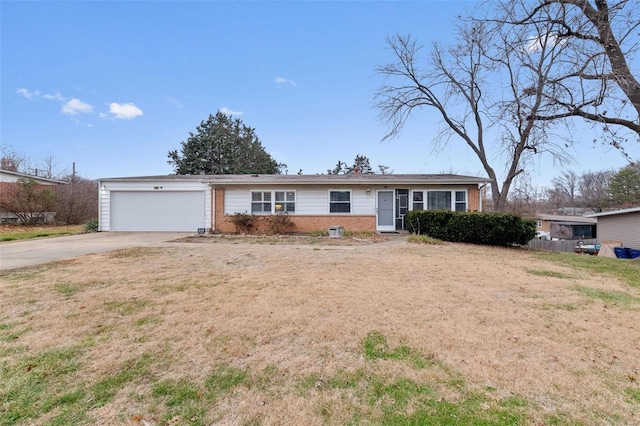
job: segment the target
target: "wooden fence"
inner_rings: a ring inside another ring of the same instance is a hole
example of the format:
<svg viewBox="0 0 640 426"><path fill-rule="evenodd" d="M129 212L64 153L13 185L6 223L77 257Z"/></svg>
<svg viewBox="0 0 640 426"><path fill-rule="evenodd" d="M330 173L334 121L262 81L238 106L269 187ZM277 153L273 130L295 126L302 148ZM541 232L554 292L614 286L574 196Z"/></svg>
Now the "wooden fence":
<svg viewBox="0 0 640 426"><path fill-rule="evenodd" d="M570 252L574 252L575 248L577 244L578 240L572 240L552 241L546 240L534 239L529 242L527 246L531 249L538 249L556 251ZM597 244L597 239L582 239L585 245Z"/></svg>

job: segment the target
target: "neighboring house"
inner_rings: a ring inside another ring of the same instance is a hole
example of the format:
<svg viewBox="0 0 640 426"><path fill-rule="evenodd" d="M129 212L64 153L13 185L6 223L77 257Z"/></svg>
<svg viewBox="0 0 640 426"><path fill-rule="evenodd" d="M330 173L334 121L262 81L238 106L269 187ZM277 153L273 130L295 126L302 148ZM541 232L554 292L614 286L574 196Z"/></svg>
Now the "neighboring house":
<svg viewBox="0 0 640 426"><path fill-rule="evenodd" d="M66 182L18 172L0 169L0 197L9 197L13 192L14 188L22 182L29 181L34 181L41 186L50 186L67 184ZM18 222L18 218L14 213L0 211L0 223L14 223ZM52 221L55 215L55 212L43 212L42 222Z"/></svg>
<svg viewBox="0 0 640 426"><path fill-rule="evenodd" d="M485 178L447 174L422 175L374 174L353 174L349 175L180 175L108 178L99 180L99 231L176 231L195 232L201 228L217 232L233 232L235 228L229 217L236 213L252 213L258 215L287 214L298 232L325 230L333 226L341 226L347 231L393 231L406 229L405 216L407 211L415 209L441 209L459 211L482 211L481 189L489 181Z"/></svg>
<svg viewBox="0 0 640 426"><path fill-rule="evenodd" d="M630 208L588 215L588 217L596 219L598 224L597 240L601 243L604 241L620 241L624 247L636 248L640 250L640 207Z"/></svg>
<svg viewBox="0 0 640 426"><path fill-rule="evenodd" d="M532 220L536 220L538 238L554 240L576 240L596 238L597 226L597 220L593 218L584 216L570 216L560 215L539 214Z"/></svg>

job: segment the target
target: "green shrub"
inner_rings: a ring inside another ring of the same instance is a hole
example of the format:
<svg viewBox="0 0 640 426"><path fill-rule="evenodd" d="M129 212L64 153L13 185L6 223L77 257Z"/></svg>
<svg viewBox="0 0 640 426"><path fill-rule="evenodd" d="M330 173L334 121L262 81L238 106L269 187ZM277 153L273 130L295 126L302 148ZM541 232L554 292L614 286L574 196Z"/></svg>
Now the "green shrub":
<svg viewBox="0 0 640 426"><path fill-rule="evenodd" d="M489 245L507 246L514 245L524 245L534 238L536 233L535 221L522 219L518 215L499 213L464 212L440 211L410 211L407 215L408 228L413 233L447 241Z"/></svg>
<svg viewBox="0 0 640 426"><path fill-rule="evenodd" d="M94 218L92 218L85 223L85 231L88 232L97 232L98 230L99 224L98 219Z"/></svg>

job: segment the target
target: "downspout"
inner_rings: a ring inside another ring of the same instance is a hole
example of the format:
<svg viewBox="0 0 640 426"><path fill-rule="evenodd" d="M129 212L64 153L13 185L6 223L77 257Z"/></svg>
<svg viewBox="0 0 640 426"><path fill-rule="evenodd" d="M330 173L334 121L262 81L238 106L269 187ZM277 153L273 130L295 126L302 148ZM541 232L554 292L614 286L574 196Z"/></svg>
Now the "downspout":
<svg viewBox="0 0 640 426"><path fill-rule="evenodd" d="M215 232L215 211L216 213L215 207L216 199L215 201L216 192L215 188L211 186L211 227L210 229L212 233Z"/></svg>
<svg viewBox="0 0 640 426"><path fill-rule="evenodd" d="M479 193L479 212L482 212L483 210L483 192L487 192L482 190L487 186L488 183L486 181L485 183L481 185L478 187Z"/></svg>
<svg viewBox="0 0 640 426"><path fill-rule="evenodd" d="M99 181L97 197L98 197L98 231L102 233L103 228L102 209L102 181Z"/></svg>

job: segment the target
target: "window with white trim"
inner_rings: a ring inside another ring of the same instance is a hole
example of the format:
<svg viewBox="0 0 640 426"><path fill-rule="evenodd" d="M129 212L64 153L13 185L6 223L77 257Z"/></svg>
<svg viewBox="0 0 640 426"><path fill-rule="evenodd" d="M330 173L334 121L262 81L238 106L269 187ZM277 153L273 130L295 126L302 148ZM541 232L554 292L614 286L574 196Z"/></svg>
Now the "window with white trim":
<svg viewBox="0 0 640 426"><path fill-rule="evenodd" d="M286 213L288 214L295 213L295 191L275 191L275 196L274 213Z"/></svg>
<svg viewBox="0 0 640 426"><path fill-rule="evenodd" d="M351 191L347 190L342 191L330 191L329 204L329 213L351 213Z"/></svg>
<svg viewBox="0 0 640 426"><path fill-rule="evenodd" d="M454 191L434 190L432 191L412 191L412 210L437 210L460 211L467 211L467 191Z"/></svg>
<svg viewBox="0 0 640 426"><path fill-rule="evenodd" d="M413 194L413 210L424 210L424 205L423 192L421 191L414 191Z"/></svg>
<svg viewBox="0 0 640 426"><path fill-rule="evenodd" d="M467 209L466 191L456 191L455 194L455 211L466 211Z"/></svg>
<svg viewBox="0 0 640 426"><path fill-rule="evenodd" d="M271 204L272 199L270 191L251 191L251 214L267 214L272 212Z"/></svg>
<svg viewBox="0 0 640 426"><path fill-rule="evenodd" d="M427 191L427 210L452 210L451 205L451 191Z"/></svg>
<svg viewBox="0 0 640 426"><path fill-rule="evenodd" d="M251 214L280 214L282 213L291 214L295 213L295 197L296 199L295 191L251 191Z"/></svg>

